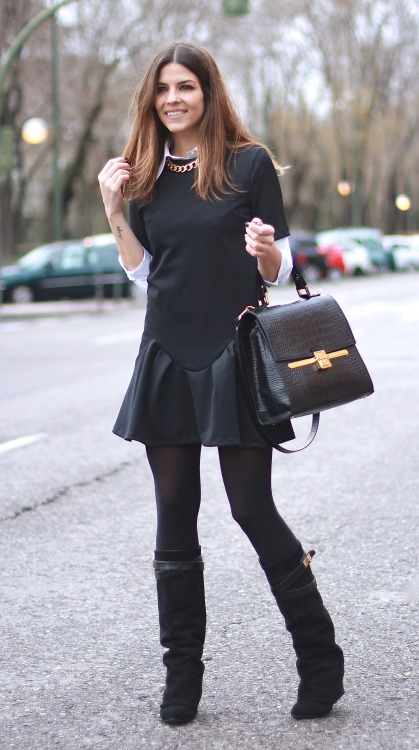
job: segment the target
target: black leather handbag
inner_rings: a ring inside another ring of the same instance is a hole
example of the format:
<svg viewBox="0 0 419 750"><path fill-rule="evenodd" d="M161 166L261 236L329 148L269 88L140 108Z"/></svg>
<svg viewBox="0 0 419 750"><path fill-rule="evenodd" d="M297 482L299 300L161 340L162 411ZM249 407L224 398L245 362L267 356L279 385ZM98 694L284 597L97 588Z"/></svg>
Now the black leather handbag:
<svg viewBox="0 0 419 750"><path fill-rule="evenodd" d="M286 453L297 452L278 445L275 435L281 422L304 415L313 415L311 431L305 444L299 450L306 448L316 436L321 411L345 404L373 393L374 389L370 375L357 349L354 335L344 314L335 299L329 294L311 293L301 273L294 268L292 275L300 299L288 304L269 306L265 286L262 280L259 306L247 308L236 320L236 349L251 410L260 431L277 450Z"/></svg>

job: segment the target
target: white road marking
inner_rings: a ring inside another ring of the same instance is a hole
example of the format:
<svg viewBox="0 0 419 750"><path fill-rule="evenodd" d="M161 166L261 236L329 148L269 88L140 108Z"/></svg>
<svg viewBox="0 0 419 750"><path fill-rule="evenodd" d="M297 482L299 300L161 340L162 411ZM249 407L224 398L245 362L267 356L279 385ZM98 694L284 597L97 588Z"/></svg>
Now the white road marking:
<svg viewBox="0 0 419 750"><path fill-rule="evenodd" d="M389 318L402 324L409 324L419 321L419 304L418 300L408 300L393 303L371 300L370 302L355 304L347 304L342 306L343 311L348 316L349 322L358 315L364 318L374 316L378 316L383 319Z"/></svg>
<svg viewBox="0 0 419 750"><path fill-rule="evenodd" d="M408 324L412 323L419 322L419 310L415 313L408 314L401 316L400 321L403 324Z"/></svg>
<svg viewBox="0 0 419 750"><path fill-rule="evenodd" d="M20 448L35 442L45 437L46 437L46 433L38 433L31 435L23 436L0 444L0 453L8 452L9 451Z"/></svg>
<svg viewBox="0 0 419 750"><path fill-rule="evenodd" d="M408 324L413 323L419 321L419 301L416 299L412 301L406 301L401 311L400 318L400 322L404 324Z"/></svg>
<svg viewBox="0 0 419 750"><path fill-rule="evenodd" d="M41 328L52 328L62 324L62 320L56 317L51 317L53 318L40 318L40 319L35 322L37 322L37 326Z"/></svg>
<svg viewBox="0 0 419 750"><path fill-rule="evenodd" d="M127 341L136 340L139 342L141 337L141 332L137 329L133 331L123 332L115 334L111 334L97 337L93 340L94 346L103 346L110 345Z"/></svg>
<svg viewBox="0 0 419 750"><path fill-rule="evenodd" d="M17 331L21 331L26 329L25 323L19 321L15 322L16 321L11 321L3 322L0 320L1 324L0 333L13 333Z"/></svg>
<svg viewBox="0 0 419 750"><path fill-rule="evenodd" d="M342 311L349 317L357 315L358 316L365 316L378 314L380 316L384 313L389 313L389 307L388 303L377 300L373 300L366 302L357 303L356 301L352 300L346 304L342 304Z"/></svg>

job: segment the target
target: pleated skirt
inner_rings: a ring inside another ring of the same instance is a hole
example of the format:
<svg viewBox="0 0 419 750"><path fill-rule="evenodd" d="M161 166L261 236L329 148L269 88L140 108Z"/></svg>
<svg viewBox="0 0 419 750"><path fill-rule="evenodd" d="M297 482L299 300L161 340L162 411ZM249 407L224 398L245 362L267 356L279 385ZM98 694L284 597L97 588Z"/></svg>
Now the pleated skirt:
<svg viewBox="0 0 419 750"><path fill-rule="evenodd" d="M202 370L188 370L176 363L158 342L153 339L142 345L135 363L133 374L113 429L115 434L129 441L138 441L151 446L164 446L197 443L207 446L218 446L233 445L245 447L268 447L268 443L258 430L250 411L235 352L235 341L231 341L216 360ZM294 433L290 422L284 422L281 442L293 439Z"/></svg>

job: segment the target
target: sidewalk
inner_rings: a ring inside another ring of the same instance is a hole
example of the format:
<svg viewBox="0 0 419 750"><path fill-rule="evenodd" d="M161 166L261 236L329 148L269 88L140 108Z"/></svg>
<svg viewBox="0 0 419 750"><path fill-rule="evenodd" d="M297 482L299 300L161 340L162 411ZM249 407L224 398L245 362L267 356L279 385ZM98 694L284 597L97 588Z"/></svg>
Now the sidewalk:
<svg viewBox="0 0 419 750"><path fill-rule="evenodd" d="M35 302L27 304L0 304L0 321L11 321L32 318L39 318L55 316L68 316L76 314L95 314L120 310L128 310L134 308L145 309L147 297L139 292L137 297L128 299L124 298L118 299L100 299L94 298L79 300L66 300L46 302ZM271 285L268 290L271 304L287 301L294 301L298 298L291 282L289 285L277 287ZM349 279L342 279L337 281L323 280L321 284L321 290L336 292L347 288ZM316 290L319 285L312 285Z"/></svg>
<svg viewBox="0 0 419 750"><path fill-rule="evenodd" d="M127 310L136 307L144 308L146 300L144 296L144 299L98 299L68 300L49 302L35 302L27 304L4 304L0 306L0 322L26 319L31 318L37 318L61 316L68 316L78 314L98 314L108 312L114 312L118 310Z"/></svg>

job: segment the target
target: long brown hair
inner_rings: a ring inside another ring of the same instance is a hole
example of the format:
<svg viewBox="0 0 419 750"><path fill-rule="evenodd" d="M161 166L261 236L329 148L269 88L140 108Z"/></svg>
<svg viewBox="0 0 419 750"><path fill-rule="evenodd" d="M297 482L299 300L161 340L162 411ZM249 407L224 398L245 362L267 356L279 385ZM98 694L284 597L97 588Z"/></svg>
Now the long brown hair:
<svg viewBox="0 0 419 750"><path fill-rule="evenodd" d="M159 119L154 105L160 71L166 65L173 62L181 64L196 75L203 90L205 110L199 132L198 150L199 158L194 188L201 199L218 198L230 188L234 188L229 177L226 155L256 145L262 145L268 152L279 172L279 167L268 148L254 139L244 126L227 91L220 71L214 59L206 49L194 43L180 41L167 44L159 50L150 64L138 87L133 100L136 111L130 137L123 152L133 169L131 179L124 191L124 198L144 203L152 198L159 165L163 157L165 143L172 135Z"/></svg>

